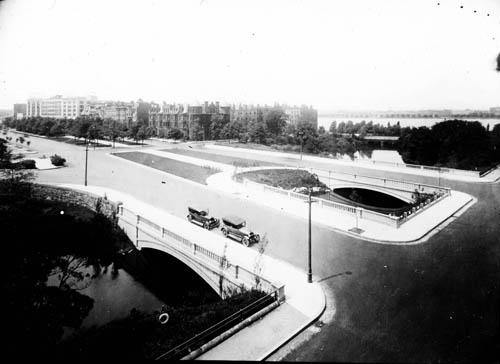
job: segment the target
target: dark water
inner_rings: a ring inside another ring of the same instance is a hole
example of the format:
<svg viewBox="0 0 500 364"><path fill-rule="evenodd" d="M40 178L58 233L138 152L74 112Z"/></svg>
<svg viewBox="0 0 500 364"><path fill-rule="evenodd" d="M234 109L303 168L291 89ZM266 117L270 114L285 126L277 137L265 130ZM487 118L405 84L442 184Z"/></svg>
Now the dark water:
<svg viewBox="0 0 500 364"><path fill-rule="evenodd" d="M90 285L78 292L92 298L94 302L92 308L81 324L80 328L88 328L92 326L102 326L114 320L126 318L133 309L149 313L161 310L162 306L176 307L182 305L195 306L207 302L214 302L219 300L219 296L196 273L179 261L165 253L150 249L143 249L142 251L134 250L123 256L116 262L105 268L96 277L92 279ZM63 339L78 331L78 329L65 328ZM82 270L91 273L92 267Z"/></svg>

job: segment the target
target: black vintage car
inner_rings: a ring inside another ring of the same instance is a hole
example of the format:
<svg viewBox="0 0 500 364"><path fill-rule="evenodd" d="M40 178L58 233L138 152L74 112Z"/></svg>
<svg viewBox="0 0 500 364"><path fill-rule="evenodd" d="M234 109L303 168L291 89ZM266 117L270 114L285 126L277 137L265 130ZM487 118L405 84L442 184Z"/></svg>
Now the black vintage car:
<svg viewBox="0 0 500 364"><path fill-rule="evenodd" d="M208 230L218 227L220 224L220 220L216 218L211 217L207 214L209 213L208 209L200 209L193 207L188 207L189 214L187 215L187 219L191 222L199 225Z"/></svg>
<svg viewBox="0 0 500 364"><path fill-rule="evenodd" d="M229 215L222 218L223 224L221 231L226 237L233 236L239 240L243 245L248 246L254 243L258 243L260 240L260 236L246 228L246 221L239 217L234 215Z"/></svg>

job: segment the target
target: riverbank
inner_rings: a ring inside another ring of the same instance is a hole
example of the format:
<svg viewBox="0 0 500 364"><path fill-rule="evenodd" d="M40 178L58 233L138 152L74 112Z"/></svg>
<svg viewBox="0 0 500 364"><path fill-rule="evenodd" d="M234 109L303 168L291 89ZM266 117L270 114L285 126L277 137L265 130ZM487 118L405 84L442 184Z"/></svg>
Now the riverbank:
<svg viewBox="0 0 500 364"><path fill-rule="evenodd" d="M109 321L103 325L96 322L89 327L81 327L87 316L109 296L123 277L120 260L124 252L134 252L134 246L113 220L100 213L107 204L103 199L91 209L92 200L80 201L91 206L83 206L65 202L77 197L69 197L67 190L48 187L44 194L40 191L44 187L23 184L13 193L3 188L8 181L2 180L0 184L0 225L5 242L16 242L4 244L4 255L8 258L3 265L5 272L1 291L10 299L3 303L8 314L3 326L9 334L5 342L9 356L17 357L28 344L30 349L26 358L68 359L76 357L90 359L143 358L153 358L228 316L262 296L262 292L254 291L244 292L225 301L220 300L186 305L182 301L176 306L164 305L171 318L167 326L159 323L158 316L162 302L154 298L139 297L139 307L134 306L119 319ZM116 296L114 302L130 307L127 296ZM140 304L151 300L152 307L146 308ZM107 290L102 285L106 280L111 285ZM98 311L103 312L110 309L101 307ZM96 291L105 296L95 296ZM37 200L33 195L44 198Z"/></svg>

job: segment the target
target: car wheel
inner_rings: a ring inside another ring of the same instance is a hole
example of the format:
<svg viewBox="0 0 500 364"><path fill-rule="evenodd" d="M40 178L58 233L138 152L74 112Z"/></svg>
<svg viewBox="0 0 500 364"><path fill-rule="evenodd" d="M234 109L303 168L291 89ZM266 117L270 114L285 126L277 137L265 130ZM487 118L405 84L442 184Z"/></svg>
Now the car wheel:
<svg viewBox="0 0 500 364"><path fill-rule="evenodd" d="M225 237L228 237L228 233L226 229L223 228L222 230L222 234L223 233Z"/></svg>
<svg viewBox="0 0 500 364"><path fill-rule="evenodd" d="M244 237L243 236L242 243L243 245L247 247L249 246L249 242L248 238Z"/></svg>
<svg viewBox="0 0 500 364"><path fill-rule="evenodd" d="M205 222L203 226L204 226L205 229L209 230L210 229L210 225L209 222Z"/></svg>
<svg viewBox="0 0 500 364"><path fill-rule="evenodd" d="M187 218L189 222L192 222L192 218L191 215L188 215Z"/></svg>

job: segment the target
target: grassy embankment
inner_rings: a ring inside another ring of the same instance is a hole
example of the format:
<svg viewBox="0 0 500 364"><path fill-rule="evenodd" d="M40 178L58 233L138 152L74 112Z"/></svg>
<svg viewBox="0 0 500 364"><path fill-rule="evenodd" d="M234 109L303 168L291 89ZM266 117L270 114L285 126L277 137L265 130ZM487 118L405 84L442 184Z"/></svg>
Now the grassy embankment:
<svg viewBox="0 0 500 364"><path fill-rule="evenodd" d="M297 169L265 169L267 170L262 170L243 172L236 175L236 178L241 181L245 178L255 182L289 190L296 187L328 187L323 183L321 182L310 173L306 171Z"/></svg>
<svg viewBox="0 0 500 364"><path fill-rule="evenodd" d="M201 159L203 159L225 164L233 165L239 167L247 167L270 166L277 166L280 164L276 163L262 161L243 158L229 156L192 150L180 149L166 149L163 151L167 152L179 154Z"/></svg>
<svg viewBox="0 0 500 364"><path fill-rule="evenodd" d="M114 155L150 167L202 184L206 184L206 179L210 176L220 171L219 170L206 166L203 167L151 154L139 152L126 152L122 153L117 153Z"/></svg>

